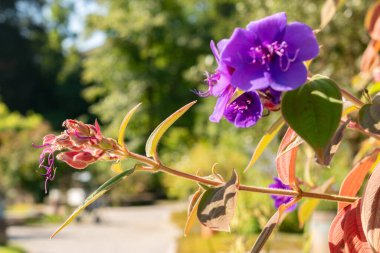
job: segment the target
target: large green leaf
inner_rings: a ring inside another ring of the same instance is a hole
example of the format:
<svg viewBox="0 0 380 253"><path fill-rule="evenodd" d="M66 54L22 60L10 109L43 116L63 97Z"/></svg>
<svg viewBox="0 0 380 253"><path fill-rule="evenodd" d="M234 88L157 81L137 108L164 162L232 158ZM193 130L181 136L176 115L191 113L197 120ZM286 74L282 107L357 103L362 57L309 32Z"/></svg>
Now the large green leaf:
<svg viewBox="0 0 380 253"><path fill-rule="evenodd" d="M56 235L65 227L75 219L79 214L81 212L88 206L96 200L102 196L116 184L134 172L135 168L134 168L127 170L113 177L107 181L96 190L88 197L86 199L67 219L53 234L51 237L52 238Z"/></svg>
<svg viewBox="0 0 380 253"><path fill-rule="evenodd" d="M329 144L339 124L342 112L342 99L340 91L336 84L330 79L320 75L315 75L309 82L297 89L286 93L283 98L282 105L282 113L284 118L291 128L311 146L316 152L319 159L323 160L323 154L325 149Z"/></svg>

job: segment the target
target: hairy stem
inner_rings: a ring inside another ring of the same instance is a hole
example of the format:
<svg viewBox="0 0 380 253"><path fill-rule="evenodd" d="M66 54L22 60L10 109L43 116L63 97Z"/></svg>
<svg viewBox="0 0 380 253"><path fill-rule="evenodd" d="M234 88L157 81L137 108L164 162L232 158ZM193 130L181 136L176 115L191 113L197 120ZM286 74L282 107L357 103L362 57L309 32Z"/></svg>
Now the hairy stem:
<svg viewBox="0 0 380 253"><path fill-rule="evenodd" d="M280 195L289 196L310 198L321 199L331 201L347 202L350 203L354 202L358 199L356 197L352 197L336 195L308 192L300 192L292 190L278 189L263 187L250 186L244 185L240 185L239 190L243 191L261 193L269 194L274 195ZM190 174L173 169L161 164L154 160L138 154L130 152L129 156L134 159L144 163L160 171L180 177L196 182L213 186L219 186L223 183L220 182Z"/></svg>

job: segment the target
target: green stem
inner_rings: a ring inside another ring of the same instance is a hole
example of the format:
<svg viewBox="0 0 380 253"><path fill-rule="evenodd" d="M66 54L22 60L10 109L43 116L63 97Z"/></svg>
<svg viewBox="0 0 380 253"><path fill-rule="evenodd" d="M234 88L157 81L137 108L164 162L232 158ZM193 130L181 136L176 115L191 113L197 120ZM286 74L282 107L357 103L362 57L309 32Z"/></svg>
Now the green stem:
<svg viewBox="0 0 380 253"><path fill-rule="evenodd" d="M345 89L340 87L340 90L343 96L344 97L348 100L350 101L356 106L360 108L364 105L365 105L365 103L361 101L361 100L357 98Z"/></svg>
<svg viewBox="0 0 380 253"><path fill-rule="evenodd" d="M345 196L324 194L320 193L306 192L300 192L292 190L278 189L264 187L260 187L243 185L239 185L239 190L243 191L261 193L269 194L274 195L278 195L310 198L319 199L338 202L346 202L351 203L356 201L358 199L355 197L351 197ZM173 169L161 164L154 160L138 154L132 152L128 153L131 158L144 163L159 171L160 171L200 183L209 185L214 186L220 186L221 182L201 177L183 172Z"/></svg>

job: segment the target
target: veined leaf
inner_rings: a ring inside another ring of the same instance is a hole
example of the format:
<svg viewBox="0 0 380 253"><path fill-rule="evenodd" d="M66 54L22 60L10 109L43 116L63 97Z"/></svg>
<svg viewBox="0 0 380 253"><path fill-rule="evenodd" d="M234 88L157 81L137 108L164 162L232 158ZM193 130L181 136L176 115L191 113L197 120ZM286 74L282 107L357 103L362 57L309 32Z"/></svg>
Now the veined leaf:
<svg viewBox="0 0 380 253"><path fill-rule="evenodd" d="M181 117L190 107L196 103L196 101L194 101L184 106L175 112L161 123L151 134L148 139L146 145L145 149L147 157L151 157L155 156L158 144L160 140L163 135L173 123Z"/></svg>
<svg viewBox="0 0 380 253"><path fill-rule="evenodd" d="M352 253L373 253L373 252L364 234L360 216L361 209L360 211L361 198L359 200L351 204L352 206L350 211L346 213L345 218L343 229L344 233L343 238L345 245L345 251Z"/></svg>
<svg viewBox="0 0 380 253"><path fill-rule="evenodd" d="M330 253L340 253L344 252L357 253L371 253L373 252L370 246L364 233L360 217L361 217L361 210L360 206L362 200L360 199L354 203L350 204L340 211L334 219L330 227L329 234L329 243Z"/></svg>
<svg viewBox="0 0 380 253"><path fill-rule="evenodd" d="M223 185L219 187L214 188L210 188L205 191L199 203L197 213L198 218L201 223L205 226L213 230L230 232L230 228L229 224L234 214L237 202L237 198L239 182L238 175L234 169L231 179Z"/></svg>
<svg viewBox="0 0 380 253"><path fill-rule="evenodd" d="M184 236L186 237L189 233L192 227L197 216L197 212L199 203L204 193L203 189L200 186L199 188L194 194L190 202L188 210L188 215L184 230Z"/></svg>
<svg viewBox="0 0 380 253"><path fill-rule="evenodd" d="M265 149L268 145L273 139L285 123L284 119L281 116L279 119L275 121L273 125L269 128L259 142L249 162L244 171L245 172L251 167L255 164L259 157L261 156Z"/></svg>
<svg viewBox="0 0 380 253"><path fill-rule="evenodd" d="M325 148L329 145L330 141L339 125L342 112L342 98L340 90L332 80L324 76L316 75L307 83L299 88L298 89L286 92L283 98L281 109L284 118L290 127L314 149L318 158L323 161L324 152Z"/></svg>
<svg viewBox="0 0 380 253"><path fill-rule="evenodd" d="M128 112L124 118L120 126L118 136L118 144L122 146L123 147L125 146L124 141L125 131L128 124L133 115L138 108L141 104L142 103L139 103Z"/></svg>
<svg viewBox="0 0 380 253"><path fill-rule="evenodd" d="M361 220L363 227L364 233L368 241L372 248L376 252L380 252L380 165L377 166L372 174L369 179L364 193L361 208Z"/></svg>
<svg viewBox="0 0 380 253"><path fill-rule="evenodd" d="M134 172L135 168L134 168L127 170L113 177L107 181L102 185L88 197L87 198L68 218L53 234L51 237L52 238L56 235L65 227L75 219L85 208L98 199L113 187L113 186L121 181Z"/></svg>
<svg viewBox="0 0 380 253"><path fill-rule="evenodd" d="M294 186L296 182L295 170L298 147L303 141L297 143L296 145L292 145L297 139L297 134L289 127L283 138L279 147L276 159L276 166L279 178L284 184ZM292 147L288 149L289 146L293 146Z"/></svg>
<svg viewBox="0 0 380 253"><path fill-rule="evenodd" d="M355 197L358 192L363 184L366 176L370 170L376 164L374 164L377 160L379 152L377 149L376 151L362 159L359 163L355 165L353 169L349 172L343 181L338 195L349 196ZM349 204L344 202L338 202L338 211L339 211Z"/></svg>
<svg viewBox="0 0 380 253"><path fill-rule="evenodd" d="M253 253L259 253L277 225L279 223L284 212L286 210L293 205L299 201L299 199L295 198L289 202L280 206L274 215L269 220L257 239L253 247L250 252Z"/></svg>

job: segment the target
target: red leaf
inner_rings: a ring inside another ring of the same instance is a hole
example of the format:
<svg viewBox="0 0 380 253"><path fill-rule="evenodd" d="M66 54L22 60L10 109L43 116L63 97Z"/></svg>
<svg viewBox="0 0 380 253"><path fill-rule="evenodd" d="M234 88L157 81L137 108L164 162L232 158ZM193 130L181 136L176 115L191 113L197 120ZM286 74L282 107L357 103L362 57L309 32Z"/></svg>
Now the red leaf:
<svg viewBox="0 0 380 253"><path fill-rule="evenodd" d="M351 204L340 211L334 219L330 227L328 238L329 242L330 253L339 253L344 252L344 233L343 226L345 221L347 210L351 210Z"/></svg>
<svg viewBox="0 0 380 253"><path fill-rule="evenodd" d="M356 196L362 185L366 176L373 165L376 162L379 151L377 149L376 151L362 159L359 163L354 166L354 167L345 178L342 183L339 193L339 195L350 196ZM349 204L344 202L339 202L338 205L338 211L339 211Z"/></svg>
<svg viewBox="0 0 380 253"><path fill-rule="evenodd" d="M279 147L276 159L276 164L278 176L283 183L292 186L296 184L295 169L298 146L302 143L298 140L296 132L289 127L283 138Z"/></svg>
<svg viewBox="0 0 380 253"><path fill-rule="evenodd" d="M354 203L350 204L340 211L333 221L330 228L329 235L329 243L330 253L372 253L372 249L368 243L364 233L360 217L360 209L361 199L360 199Z"/></svg>
<svg viewBox="0 0 380 253"><path fill-rule="evenodd" d="M364 194L361 207L361 220L363 227L364 233L368 241L372 248L376 252L380 252L380 169L378 165L369 179Z"/></svg>
<svg viewBox="0 0 380 253"><path fill-rule="evenodd" d="M349 253L371 253L373 252L365 237L360 217L360 208L361 198L353 204L351 204L351 210L345 214L345 220L343 229L344 231L344 237L343 237L345 245L345 251Z"/></svg>

